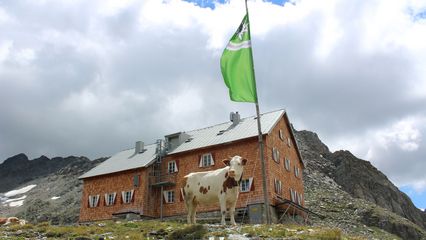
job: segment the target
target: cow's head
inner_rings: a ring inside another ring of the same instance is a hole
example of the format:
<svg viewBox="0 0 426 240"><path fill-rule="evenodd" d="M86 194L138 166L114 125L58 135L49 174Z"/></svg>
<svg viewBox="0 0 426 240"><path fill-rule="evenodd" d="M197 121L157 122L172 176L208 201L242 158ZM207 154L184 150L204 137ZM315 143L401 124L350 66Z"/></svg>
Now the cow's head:
<svg viewBox="0 0 426 240"><path fill-rule="evenodd" d="M240 178L243 172L243 167L246 165L247 159L243 158L240 156L236 155L230 159L227 159L223 160L224 164L228 166L229 166L228 175L229 176L235 178Z"/></svg>

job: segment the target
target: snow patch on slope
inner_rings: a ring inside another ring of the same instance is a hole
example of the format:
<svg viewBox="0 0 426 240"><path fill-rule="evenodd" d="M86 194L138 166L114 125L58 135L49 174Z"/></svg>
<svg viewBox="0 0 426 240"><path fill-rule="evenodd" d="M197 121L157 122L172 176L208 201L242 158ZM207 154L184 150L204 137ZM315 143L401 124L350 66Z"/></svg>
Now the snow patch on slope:
<svg viewBox="0 0 426 240"><path fill-rule="evenodd" d="M10 197L21 194L25 193L29 191L35 187L37 186L34 184L31 185L29 185L20 189L10 191L5 193L4 196L6 197Z"/></svg>

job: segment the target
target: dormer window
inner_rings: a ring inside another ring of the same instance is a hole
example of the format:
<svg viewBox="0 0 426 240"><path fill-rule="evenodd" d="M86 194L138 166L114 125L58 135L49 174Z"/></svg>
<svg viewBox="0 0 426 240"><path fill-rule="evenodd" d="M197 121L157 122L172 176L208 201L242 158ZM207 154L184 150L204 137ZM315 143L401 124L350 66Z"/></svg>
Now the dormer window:
<svg viewBox="0 0 426 240"><path fill-rule="evenodd" d="M208 154L204 154L200 157L199 166L200 167L207 167L212 166L214 165L214 161L213 157L211 153L206 153Z"/></svg>
<svg viewBox="0 0 426 240"><path fill-rule="evenodd" d="M178 167L176 161L169 161L168 164L168 173L173 173L178 172Z"/></svg>

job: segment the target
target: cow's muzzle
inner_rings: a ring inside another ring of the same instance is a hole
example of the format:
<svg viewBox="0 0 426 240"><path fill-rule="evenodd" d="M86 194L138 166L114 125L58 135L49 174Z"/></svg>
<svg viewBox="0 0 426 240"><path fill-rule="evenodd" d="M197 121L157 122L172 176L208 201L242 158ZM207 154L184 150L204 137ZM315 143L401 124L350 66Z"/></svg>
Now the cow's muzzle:
<svg viewBox="0 0 426 240"><path fill-rule="evenodd" d="M235 170L229 170L228 174L229 176L230 177L235 178L236 175Z"/></svg>

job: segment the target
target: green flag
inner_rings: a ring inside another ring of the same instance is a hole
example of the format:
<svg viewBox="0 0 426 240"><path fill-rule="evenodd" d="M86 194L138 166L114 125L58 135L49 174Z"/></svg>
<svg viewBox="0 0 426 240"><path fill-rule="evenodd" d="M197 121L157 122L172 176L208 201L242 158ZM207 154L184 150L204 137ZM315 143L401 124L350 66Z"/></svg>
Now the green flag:
<svg viewBox="0 0 426 240"><path fill-rule="evenodd" d="M252 54L250 31L248 12L243 19L238 29L232 37L229 42L222 55L220 62L222 75L226 85L229 89L229 94L232 101L243 102L257 102L257 96Z"/></svg>

